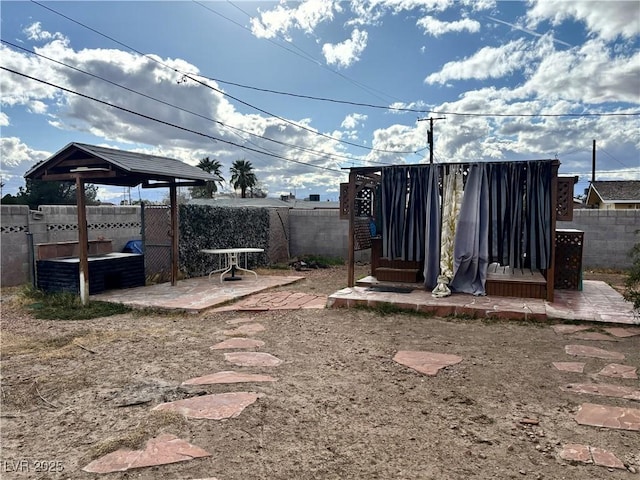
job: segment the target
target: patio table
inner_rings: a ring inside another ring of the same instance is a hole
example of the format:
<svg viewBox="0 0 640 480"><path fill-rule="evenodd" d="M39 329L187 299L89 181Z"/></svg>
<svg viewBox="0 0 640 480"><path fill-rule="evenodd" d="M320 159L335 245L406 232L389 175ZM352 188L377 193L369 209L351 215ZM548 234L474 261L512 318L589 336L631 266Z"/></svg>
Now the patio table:
<svg viewBox="0 0 640 480"><path fill-rule="evenodd" d="M247 254L252 253L261 253L265 250L261 248L250 248L244 247L242 248L210 249L204 249L200 250L202 253L218 255L224 259L224 265L220 268L213 270L209 275L209 279L214 274L221 272L220 277L220 283L225 280L224 276L229 272L231 272L231 276L225 279L230 281L237 280L241 280L241 277L236 276L235 274L237 270L245 271L253 274L257 280L257 273L247 268ZM240 254L245 254L245 268L242 268L239 263Z"/></svg>

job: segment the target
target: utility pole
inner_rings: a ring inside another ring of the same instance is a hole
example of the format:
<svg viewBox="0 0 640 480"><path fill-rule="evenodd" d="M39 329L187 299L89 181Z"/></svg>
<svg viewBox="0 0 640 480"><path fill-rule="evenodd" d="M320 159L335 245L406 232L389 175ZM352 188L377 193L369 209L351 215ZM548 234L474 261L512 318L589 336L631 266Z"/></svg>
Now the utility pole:
<svg viewBox="0 0 640 480"><path fill-rule="evenodd" d="M434 145L433 138L433 132L434 120L447 119L444 117L439 117L435 118L431 117L428 119L430 122L430 127L427 133L427 138L429 146L430 152L430 162L432 165L433 161L433 149L434 151L433 143ZM418 119L418 121L422 121L427 120L426 118L424 119Z"/></svg>

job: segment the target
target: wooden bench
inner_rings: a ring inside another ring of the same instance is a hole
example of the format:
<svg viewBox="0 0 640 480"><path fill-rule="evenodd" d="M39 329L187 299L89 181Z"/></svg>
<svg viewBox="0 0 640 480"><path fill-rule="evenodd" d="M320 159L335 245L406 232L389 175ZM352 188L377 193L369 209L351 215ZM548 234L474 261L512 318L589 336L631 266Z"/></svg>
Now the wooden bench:
<svg viewBox="0 0 640 480"><path fill-rule="evenodd" d="M522 269L514 269L510 267L491 264L488 269L486 283L485 287L487 295L529 298L534 298L547 299L547 281L542 272L538 270Z"/></svg>

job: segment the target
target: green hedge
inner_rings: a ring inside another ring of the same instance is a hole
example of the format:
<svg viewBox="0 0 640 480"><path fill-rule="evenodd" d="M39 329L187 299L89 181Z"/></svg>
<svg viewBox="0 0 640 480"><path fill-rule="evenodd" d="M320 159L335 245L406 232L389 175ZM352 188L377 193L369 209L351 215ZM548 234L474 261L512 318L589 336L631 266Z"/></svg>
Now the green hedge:
<svg viewBox="0 0 640 480"><path fill-rule="evenodd" d="M269 213L266 208L236 207L218 207L202 205L180 205L179 214L179 222L180 236L179 241L180 269L189 277L195 277L207 275L218 266L218 256L200 253L200 249L237 248L263 248L265 253L248 255L248 268L267 265L268 261L267 255L269 235ZM244 258L241 265L244 266Z"/></svg>

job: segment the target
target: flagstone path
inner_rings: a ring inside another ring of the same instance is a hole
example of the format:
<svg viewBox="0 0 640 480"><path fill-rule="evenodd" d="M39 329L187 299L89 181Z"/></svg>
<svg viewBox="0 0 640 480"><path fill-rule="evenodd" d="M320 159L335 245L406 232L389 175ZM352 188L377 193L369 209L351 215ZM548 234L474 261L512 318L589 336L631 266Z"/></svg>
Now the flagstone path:
<svg viewBox="0 0 640 480"><path fill-rule="evenodd" d="M420 351L398 351L393 358L394 361L427 375L433 376L437 375L438 371L443 368L460 363L463 359L462 357L455 355L430 352Z"/></svg>
<svg viewBox="0 0 640 480"><path fill-rule="evenodd" d="M235 352L231 353L224 353L224 360L237 366L248 366L271 367L280 365L283 361L269 353L255 352Z"/></svg>
<svg viewBox="0 0 640 480"><path fill-rule="evenodd" d="M268 375L254 374L241 372L227 371L222 371L211 374L190 379L182 383L182 385L198 385L219 384L242 383L265 382L273 382L277 380L273 377Z"/></svg>
<svg viewBox="0 0 640 480"><path fill-rule="evenodd" d="M163 434L147 441L145 448L141 450L119 449L89 463L83 470L90 473L107 473L151 466L162 465L211 456L210 453L170 434Z"/></svg>
<svg viewBox="0 0 640 480"><path fill-rule="evenodd" d="M574 417L575 421L581 425L632 431L640 431L640 409L588 403L583 403ZM622 461L613 453L602 448L579 444L569 443L564 445L559 454L560 459L576 463L590 464L611 469L627 469ZM553 330L558 334L571 335L570 339L578 339L590 341L617 341L640 334L640 329L615 327L603 328L607 335L596 332L583 332L591 327L574 325L552 325ZM600 383L572 383L559 387L563 390L571 393L607 396L632 401L640 401L640 390L630 386ZM617 360L624 360L625 356L621 353L584 345L565 345L565 353L569 355L600 359ZM637 368L629 365L610 363L603 367L593 378L599 376L624 379L637 379ZM553 362L553 366L560 371L583 374L586 362Z"/></svg>
<svg viewBox="0 0 640 480"><path fill-rule="evenodd" d="M225 349L239 349L258 348L264 346L265 342L258 340L246 338L242 337L242 338L233 337L235 338L230 338L212 346L210 348L214 350Z"/></svg>
<svg viewBox="0 0 640 480"><path fill-rule="evenodd" d="M255 392L232 392L227 393L198 396L172 402L162 403L156 406L151 410L155 411L164 410L177 412L188 418L220 420L230 418L235 418L248 406L254 403L262 395Z"/></svg>

